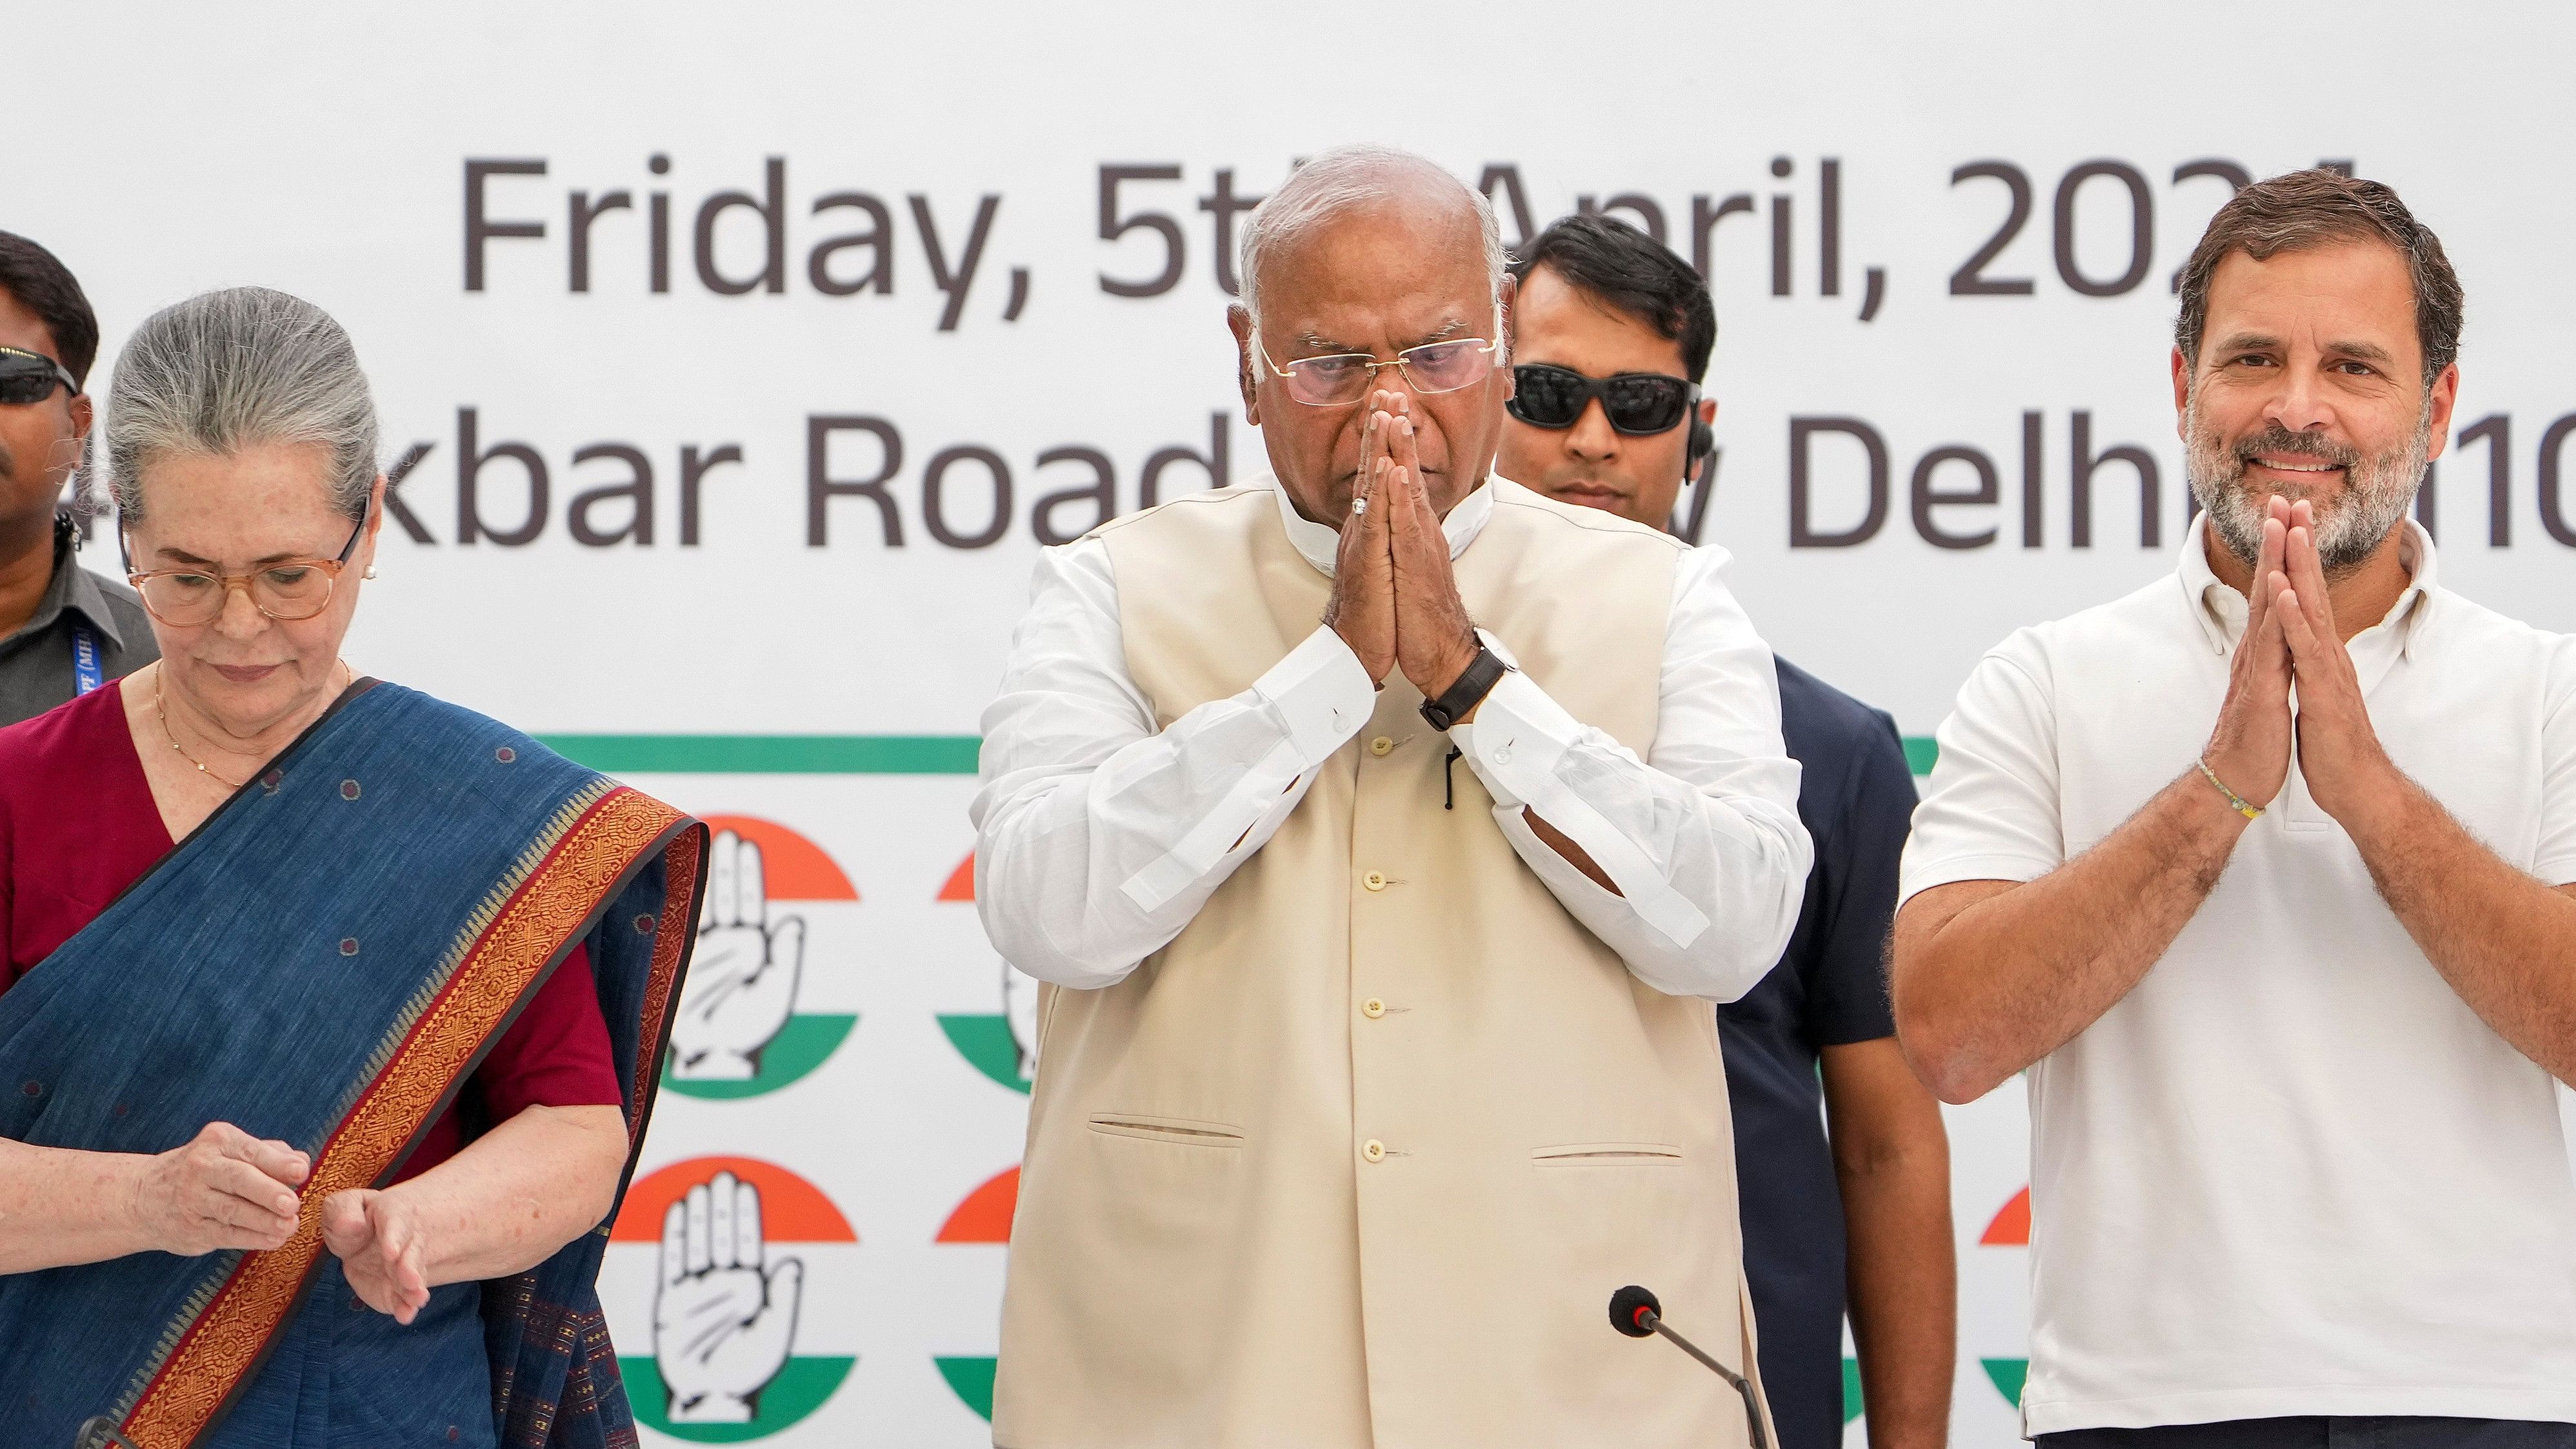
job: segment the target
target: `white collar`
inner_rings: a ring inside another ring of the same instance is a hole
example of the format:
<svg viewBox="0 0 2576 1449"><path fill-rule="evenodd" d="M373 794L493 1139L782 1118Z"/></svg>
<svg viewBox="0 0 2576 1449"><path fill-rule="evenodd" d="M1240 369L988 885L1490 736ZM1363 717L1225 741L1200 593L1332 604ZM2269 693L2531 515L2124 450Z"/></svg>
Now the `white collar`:
<svg viewBox="0 0 2576 1449"><path fill-rule="evenodd" d="M1273 490L1288 538L1301 556L1327 577L1334 575L1340 536L1336 529L1303 518L1283 487L1272 477L1265 477L1253 486L1265 486ZM1458 502L1443 520L1442 526L1453 561L1472 544L1492 515L1495 474Z"/></svg>
<svg viewBox="0 0 2576 1449"><path fill-rule="evenodd" d="M2219 579L2208 562L2206 537L2209 521L2205 513L2197 516L2187 531L2178 563L2178 576L2196 620L2216 653L2229 653L2248 622L2249 606L2245 596ZM2425 612L2417 607L2438 585L2438 559L2431 536L2412 518L2401 519L2400 559L2410 572L2409 585L2370 631L2393 628L2401 652L2411 648L2414 631Z"/></svg>

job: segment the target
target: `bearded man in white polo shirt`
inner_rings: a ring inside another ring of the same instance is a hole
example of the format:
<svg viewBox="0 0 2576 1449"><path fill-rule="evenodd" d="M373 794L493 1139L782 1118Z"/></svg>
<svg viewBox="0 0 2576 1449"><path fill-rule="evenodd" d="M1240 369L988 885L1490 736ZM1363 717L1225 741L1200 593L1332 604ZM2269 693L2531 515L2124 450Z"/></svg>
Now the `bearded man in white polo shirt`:
<svg viewBox="0 0 2576 1449"><path fill-rule="evenodd" d="M2032 1334L2023 1423L2043 1443L2078 1445L2576 1445L2576 1202L2552 1082L2576 1068L2576 641L2506 619L2441 586L2432 540L2406 513L2457 397L2461 290L2439 243L2386 186L2308 170L2249 186L2219 212L2186 269L2171 369L2199 519L2174 574L2116 602L2014 635L1985 658L1962 691L1905 856L1892 966L1900 1041L1936 1092L1964 1103L2027 1067L2033 1132Z"/></svg>
<svg viewBox="0 0 2576 1449"><path fill-rule="evenodd" d="M1723 555L1490 476L1508 391L1503 248L1484 198L1417 156L1353 147L1309 159L1250 218L1233 324L1242 394L1278 477L1275 487L1213 490L1122 519L1045 556L985 733L976 894L996 948L1047 986L1003 1317L993 1436L1008 1449L1408 1449L1412 1446L1746 1445L1761 1407L1667 1346L1622 1340L1604 1317L1613 1290L1639 1282L1740 1381L1757 1377L1742 1280L1726 1090L1709 999L1734 999L1769 971L1796 920L1811 852L1781 736L1773 662L1717 575Z"/></svg>

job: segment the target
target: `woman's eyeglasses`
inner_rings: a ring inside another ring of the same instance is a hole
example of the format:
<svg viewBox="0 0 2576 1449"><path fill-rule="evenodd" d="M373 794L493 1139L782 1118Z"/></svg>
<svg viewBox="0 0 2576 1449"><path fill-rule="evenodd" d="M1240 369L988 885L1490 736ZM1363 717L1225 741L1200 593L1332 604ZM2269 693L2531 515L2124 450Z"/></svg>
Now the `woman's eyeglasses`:
<svg viewBox="0 0 2576 1449"><path fill-rule="evenodd" d="M52 359L20 349L0 347L0 405L25 406L44 402L58 385L74 396L79 394L80 388L68 371Z"/></svg>
<svg viewBox="0 0 2576 1449"><path fill-rule="evenodd" d="M1496 344L1483 338L1456 339L1421 345L1401 351L1392 361L1380 361L1365 353L1341 354L1296 359L1283 366L1271 362L1256 331L1252 343L1261 365L1286 381L1290 396L1301 403L1316 406L1347 405L1365 397L1381 368L1398 368L1416 394L1450 393L1471 386L1491 371Z"/></svg>
<svg viewBox="0 0 2576 1449"><path fill-rule="evenodd" d="M1697 400L1699 389L1681 378L1655 373L1624 373L1597 379L1559 365L1527 363L1514 367L1515 392L1505 405L1513 417L1529 425L1552 430L1568 429L1577 422L1592 399L1599 397L1611 427L1620 434L1635 436L1662 434L1682 423Z"/></svg>
<svg viewBox="0 0 2576 1449"><path fill-rule="evenodd" d="M362 517L336 559L298 558L276 561L245 574L225 574L187 567L128 573L128 579L154 618L171 627L192 627L212 623L222 615L233 588L242 588L255 608L268 617L288 622L311 618L328 607L338 575L344 570L367 523Z"/></svg>

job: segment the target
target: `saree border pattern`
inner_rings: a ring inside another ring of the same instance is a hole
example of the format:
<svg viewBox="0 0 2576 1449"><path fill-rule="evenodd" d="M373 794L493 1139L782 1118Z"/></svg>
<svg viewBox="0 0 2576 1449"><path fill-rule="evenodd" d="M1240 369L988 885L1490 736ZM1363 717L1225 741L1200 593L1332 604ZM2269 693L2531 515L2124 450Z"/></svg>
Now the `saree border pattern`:
<svg viewBox="0 0 2576 1449"><path fill-rule="evenodd" d="M693 944L705 889L698 877L707 834L701 829L682 830L667 846L665 868L669 900L680 903L678 910L667 905L659 919L645 997L646 1009L639 1028L634 1082L631 1093L629 1172L645 1129L651 1102L657 1092L667 1047L666 1025L677 994L670 989L689 946ZM683 900L680 885L683 881L691 886Z"/></svg>
<svg viewBox="0 0 2576 1449"><path fill-rule="evenodd" d="M437 976L413 998L372 1059L373 1072L355 1091L300 1194L299 1229L283 1248L244 1255L198 1311L194 1299L162 1335L163 1349L142 1372L121 1417L123 1432L144 1449L183 1449L201 1435L259 1361L270 1338L291 1314L321 1255L320 1206L334 1192L374 1185L429 1121L504 1022L628 869L686 817L651 796L601 780L574 794L464 923Z"/></svg>
<svg viewBox="0 0 2576 1449"><path fill-rule="evenodd" d="M649 1121L668 1047L665 1034L680 969L695 938L705 884L700 876L707 837L702 827L688 821L671 836L664 852L666 897L660 916L637 921L655 932L629 1099L629 1144L616 1203L622 1205ZM584 1314L536 1298L533 1277L524 1273L505 1280L485 1281L486 1322L492 1321L495 1288L508 1293L500 1312L573 1366L556 1400L535 1405L525 1425L535 1437L511 1438L516 1420L496 1426L505 1443L543 1442L560 1414L594 1414L603 1394L585 1364L597 1364L613 1381L616 1371L603 1317L595 1311ZM496 1404L517 1399L519 1361L495 1362L493 1387ZM610 1429L605 1449L636 1449L631 1427ZM616 1211L593 1230L603 1240L610 1234Z"/></svg>

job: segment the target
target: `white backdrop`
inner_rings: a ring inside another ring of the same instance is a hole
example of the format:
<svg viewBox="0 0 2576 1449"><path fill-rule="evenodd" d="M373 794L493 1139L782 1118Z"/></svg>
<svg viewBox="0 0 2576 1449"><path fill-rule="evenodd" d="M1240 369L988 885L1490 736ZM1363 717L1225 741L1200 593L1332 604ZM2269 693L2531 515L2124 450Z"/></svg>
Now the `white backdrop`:
<svg viewBox="0 0 2576 1449"><path fill-rule="evenodd" d="M653 1346L656 1295L762 1291L760 1279L663 1281L652 1227L669 1196L730 1169L764 1194L772 1331L747 1335L719 1376L752 1422L667 1427L683 1440L927 1446L982 1443L1004 1232L1025 1109L1002 974L966 905L973 736L1040 540L1094 523L1104 471L1117 509L1266 469L1233 400L1220 233L1301 154L1357 138L1411 145L1495 192L1509 237L1587 202L1654 226L1709 269L1719 301L1720 482L1703 533L1735 551L1734 586L1780 650L1929 736L1974 657L2012 628L2108 598L2170 566L2186 507L2166 382L2172 277L2229 180L2331 160L2395 184L2444 238L2469 290L2461 429L2433 496L2448 583L2543 627L2576 628L2556 459L2576 395L2559 358L2576 309L2563 258L2576 201L2527 167L2566 137L2558 69L2576 23L2555 6L2488 7L2433 34L2414 5L1442 6L540 6L458 2L434 7L22 6L5 23L20 124L0 156L0 226L44 240L82 275L115 343L145 312L200 288L256 281L317 299L353 330L380 390L389 461L421 449L351 647L360 667L495 713L765 844L772 948L800 958L792 1017L730 1043L758 1073L667 1091L607 1293L638 1408L668 1426ZM1958 1442L2008 1443L2023 1340L2024 1111L2017 1086L1952 1115L1963 1289ZM2077 444L2098 465L2080 533Z"/></svg>

